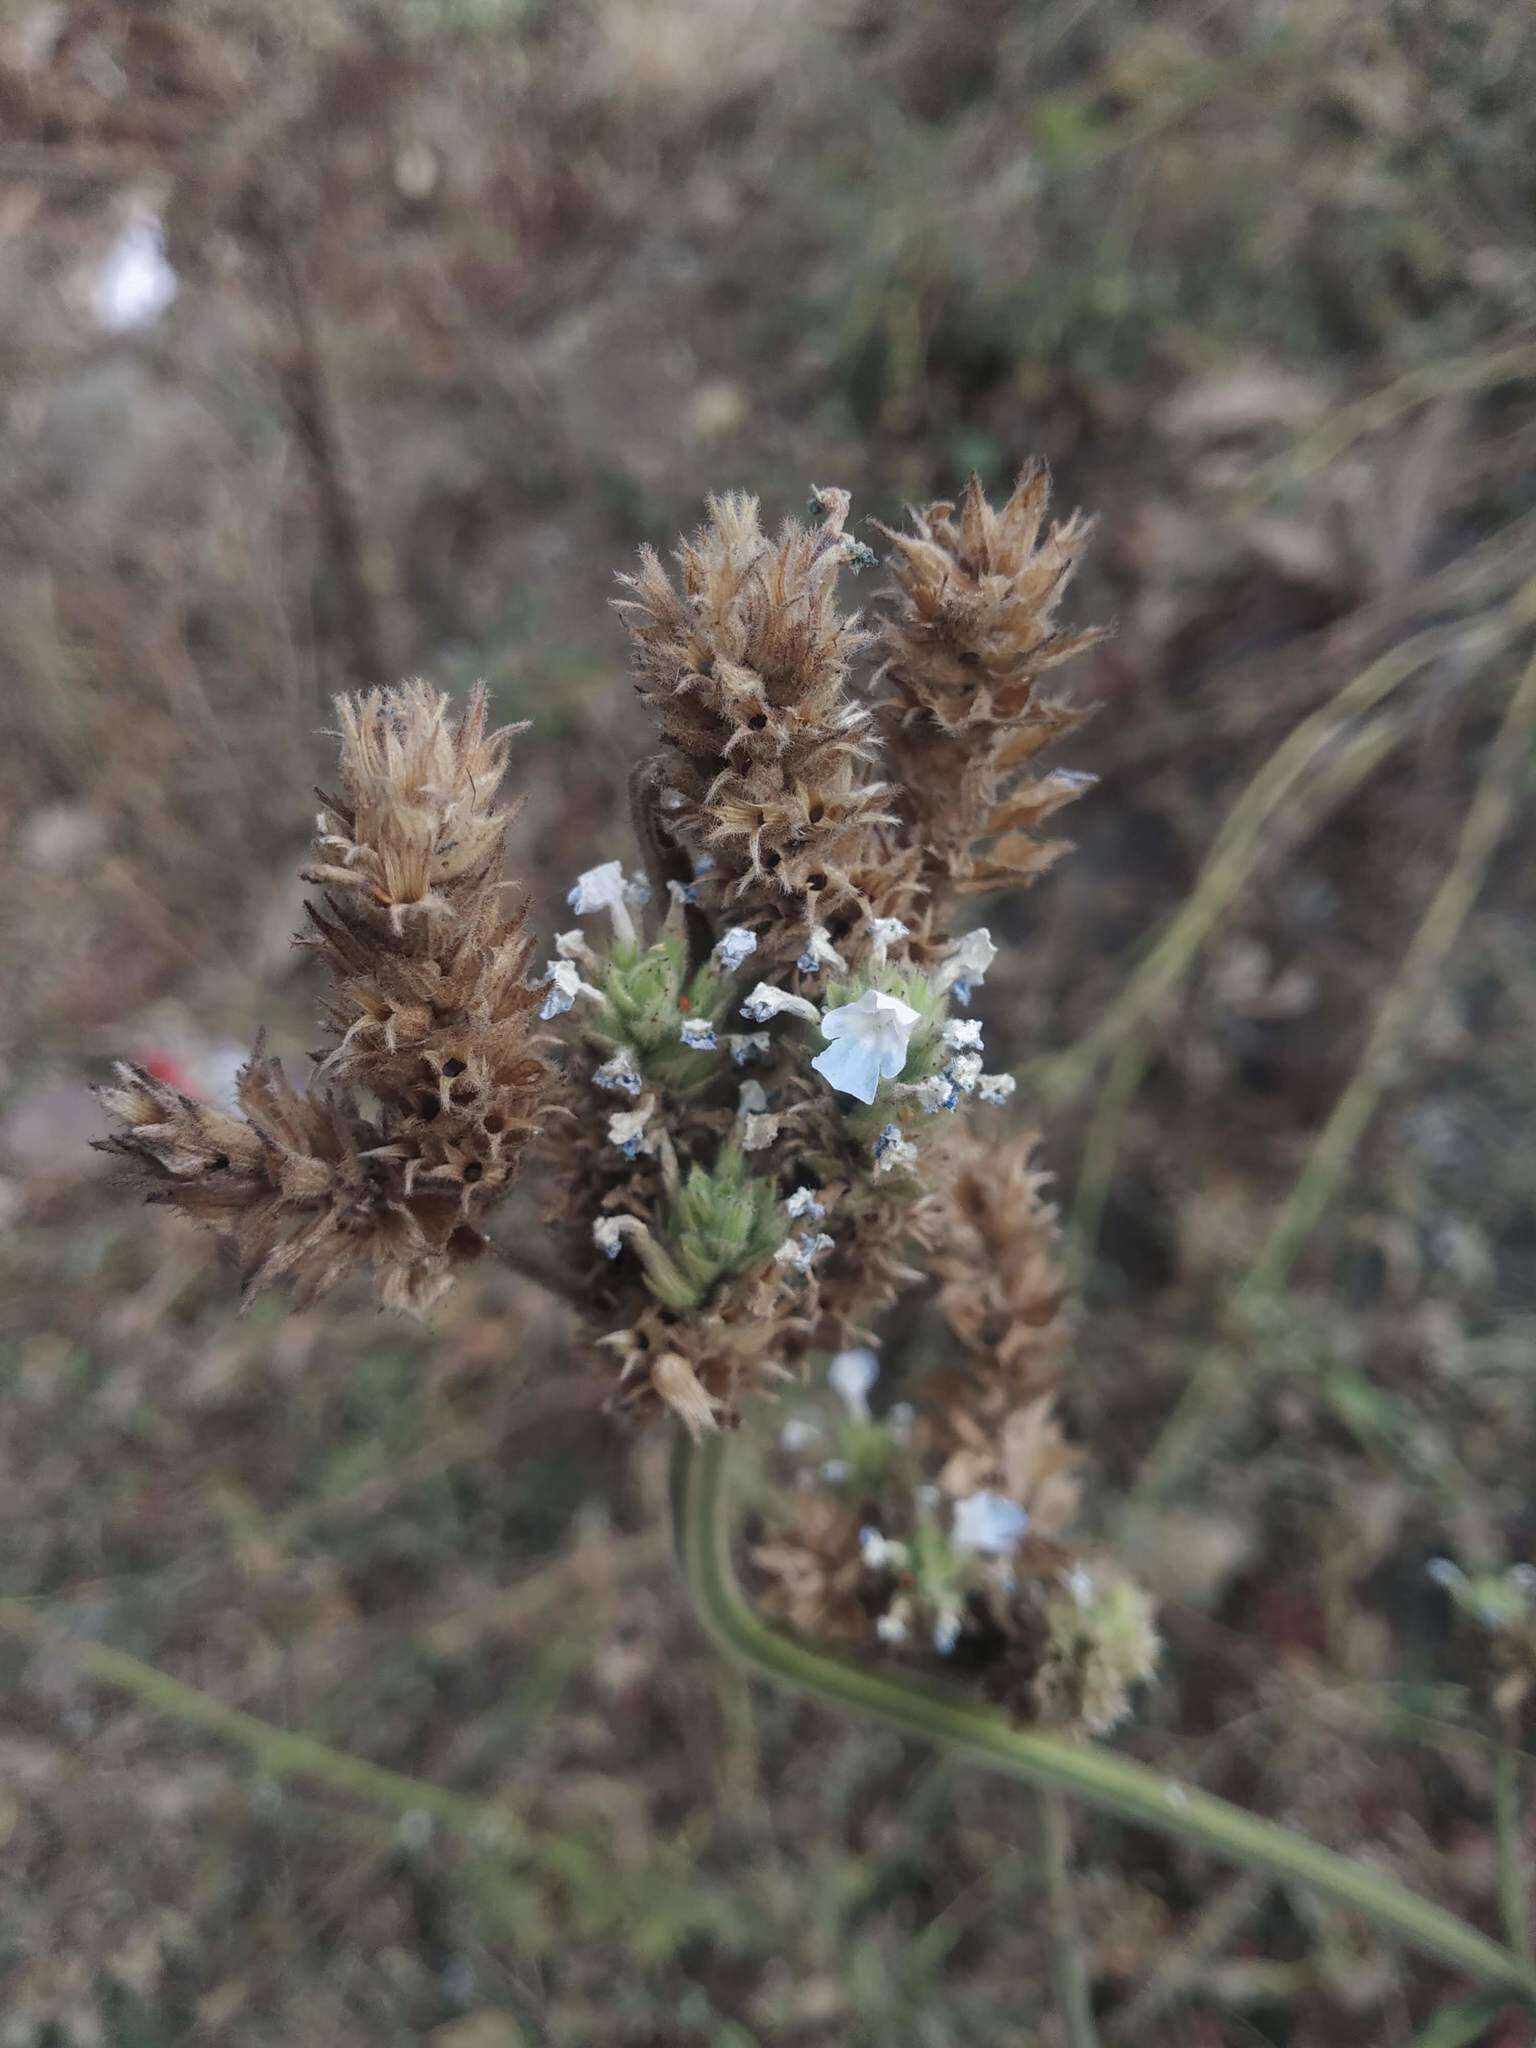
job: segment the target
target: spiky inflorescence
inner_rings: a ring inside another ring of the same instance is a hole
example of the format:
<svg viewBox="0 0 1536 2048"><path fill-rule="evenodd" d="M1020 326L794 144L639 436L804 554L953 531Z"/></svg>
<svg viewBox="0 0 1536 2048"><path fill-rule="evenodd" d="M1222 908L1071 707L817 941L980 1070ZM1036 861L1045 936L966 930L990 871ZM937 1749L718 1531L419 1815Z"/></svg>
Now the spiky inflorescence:
<svg viewBox="0 0 1536 2048"><path fill-rule="evenodd" d="M849 667L869 638L834 602L838 571L874 560L868 550L845 534L848 493L822 489L812 495L820 525L785 524L775 541L764 536L755 499L735 495L709 500L710 522L677 551L681 585L675 586L652 551L644 550L639 574L623 579L633 596L620 601L632 642L636 684L667 742L660 798L664 827L702 865L713 863L699 885L703 904L759 931L765 963L793 961L818 922L844 934L872 915L901 915L911 865L893 859L881 829L895 824L891 789L880 777L869 714L848 692Z"/></svg>
<svg viewBox="0 0 1536 2048"><path fill-rule="evenodd" d="M493 808L510 734L487 732L483 689L454 721L448 697L418 682L339 701L341 794L323 797L315 861L304 878L325 888L306 940L333 977L326 1019L336 1042L321 1059L310 1094L298 1095L259 1047L239 1079L240 1118L198 1103L129 1067L101 1098L118 1127L104 1147L129 1160L149 1195L234 1238L250 1290L290 1276L301 1298L313 1298L356 1269L371 1270L388 1305L423 1310L450 1284L453 1266L485 1249L479 1223L506 1191L520 1153L553 1098L554 1077L534 1046L536 994L525 985L529 949L522 912L503 914L501 866L510 812Z"/></svg>
<svg viewBox="0 0 1536 2048"><path fill-rule="evenodd" d="M1055 1408L1066 1336L1063 1276L1053 1250L1057 1211L1041 1194L1049 1178L1030 1164L1037 1138L1030 1133L993 1148L972 1137L961 1143L945 1196L941 1242L933 1260L939 1308L963 1347L964 1359L931 1382L925 1404L930 1426L947 1455L939 1483L953 1496L994 1488L1024 1506L1036 1536L1053 1536L1072 1521L1079 1505L1078 1454L1064 1438Z"/></svg>
<svg viewBox="0 0 1536 2048"><path fill-rule="evenodd" d="M1041 697L1037 687L1043 674L1103 637L1103 628L1064 634L1054 630L1053 616L1092 527L1080 514L1040 535L1051 492L1048 469L1038 460L1026 466L1005 506L995 510L973 474L958 507L942 500L913 516L914 533L887 532L897 605L881 636L880 732L888 773L899 788L903 839L921 850L922 876L934 912L950 892L1014 888L1035 879L1067 849L1064 842L1038 840L1034 831L1091 785L1092 778L1063 771L1036 777L1028 766L1045 747L1079 727L1087 713Z"/></svg>

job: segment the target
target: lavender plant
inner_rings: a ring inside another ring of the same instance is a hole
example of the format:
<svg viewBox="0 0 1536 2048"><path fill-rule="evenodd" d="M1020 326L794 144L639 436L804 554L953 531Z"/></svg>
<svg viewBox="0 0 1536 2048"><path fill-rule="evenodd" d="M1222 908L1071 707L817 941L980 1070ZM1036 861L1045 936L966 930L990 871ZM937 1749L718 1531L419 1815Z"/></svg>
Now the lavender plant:
<svg viewBox="0 0 1536 2048"><path fill-rule="evenodd" d="M1099 637L1054 619L1090 526L1047 523L1048 475L1033 463L999 509L976 481L886 538L891 582L873 624L840 609L839 581L876 561L847 531L847 493L813 490L809 520L766 535L751 498L721 497L668 573L648 550L619 600L659 745L630 781L637 854L581 873L542 964L501 874L509 810L495 808L514 733L489 733L483 691L461 712L421 681L340 701L339 791L321 796L306 939L330 976L325 1045L301 1094L257 1045L229 1115L128 1066L102 1095L116 1128L105 1142L149 1196L235 1239L250 1292L285 1279L304 1300L365 1269L389 1307L426 1311L465 1262L496 1251L486 1222L525 1170L548 1186L546 1269L563 1274L625 1422L669 1421L679 1436L677 1524L685 1578L716 1640L763 1671L1028 1779L1069 1790L1320 1890L1488 1983L1536 1988L1524 1962L1383 1877L1082 1743L1121 1722L1159 1655L1150 1603L1118 1560L1076 1537L1083 1463L1056 1406L1069 1333L1035 1137L1009 1127L1010 1075L990 1069L972 1001L999 949L966 900L1033 882L1068 849L1042 831L1094 778L1036 763L1086 715L1047 693L1048 672ZM751 1556L768 1628L741 1600L729 1552L734 1497L721 1446L753 1408L777 1404L771 1487ZM880 1371L881 1318L926 1279L949 1337L948 1357L906 1387Z"/></svg>

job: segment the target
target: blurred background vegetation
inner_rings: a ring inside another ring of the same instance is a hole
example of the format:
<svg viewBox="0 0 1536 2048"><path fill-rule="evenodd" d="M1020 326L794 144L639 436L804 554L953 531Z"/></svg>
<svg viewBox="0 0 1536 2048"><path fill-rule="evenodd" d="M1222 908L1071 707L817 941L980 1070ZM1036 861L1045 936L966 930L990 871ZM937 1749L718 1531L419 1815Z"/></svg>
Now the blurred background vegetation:
<svg viewBox="0 0 1536 2048"><path fill-rule="evenodd" d="M1075 690L1101 707L1072 758L1105 782L1072 816L1079 853L1025 900L990 913L1015 944L982 1003L1058 1179L1081 1315L1068 1404L1094 1455L1098 1513L1159 1593L1171 1651L1129 1750L1383 1865L1484 1925L1531 1847L1529 1787L1500 1778L1480 1638L1427 1563L1500 1571L1536 1546L1533 827L1520 805L1400 1047L1363 1070L1372 1114L1336 1204L1261 1317L1232 1308L1447 868L1536 616L1536 18L1477 0L974 0L267 0L8 0L0 10L0 983L0 1593L24 1605L0 1631L0 2043L5 2048L404 2048L883 2048L1055 2043L1032 1801L745 1682L704 1647L669 1572L659 1442L617 1437L560 1310L506 1272L465 1284L428 1330L380 1320L363 1301L238 1318L218 1250L113 1194L86 1085L122 1052L214 1093L262 1019L300 1071L315 991L288 953L330 694L362 680L486 677L505 716L527 718L515 860L549 929L574 871L625 853L624 774L644 741L607 597L641 539L666 545L710 488L751 488L775 518L830 482L878 517L1039 452L1102 526L1073 614L1119 622ZM1107 2041L1152 2048L1403 2043L1458 1987L1300 1897L1089 1815L1079 1905ZM125 1650L232 1706L470 1802L370 1796L218 1740L90 1678L64 1636ZM103 326L102 267L154 218L179 289L156 318ZM1299 773L1234 854L1222 820L1304 720ZM1146 1460L1198 1363L1216 1396L1183 1453ZM1529 2021L1495 2013L1454 2039L1521 2048ZM1174 971L1131 979L1180 916Z"/></svg>

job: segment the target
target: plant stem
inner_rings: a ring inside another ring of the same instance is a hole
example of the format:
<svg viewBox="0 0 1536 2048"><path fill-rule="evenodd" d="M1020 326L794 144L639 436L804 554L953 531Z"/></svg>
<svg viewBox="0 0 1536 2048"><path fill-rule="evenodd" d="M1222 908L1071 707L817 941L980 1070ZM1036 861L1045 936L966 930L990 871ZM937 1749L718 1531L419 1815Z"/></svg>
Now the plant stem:
<svg viewBox="0 0 1536 2048"><path fill-rule="evenodd" d="M66 1631L18 1601L0 1598L0 1631L66 1654L95 1681L136 1698L152 1710L242 1748L262 1771L278 1780L299 1779L360 1798L401 1814L424 1813L471 1840L490 1841L509 1851L527 1851L529 1832L520 1817L504 1806L459 1793L379 1766L303 1735L281 1729L220 1701L127 1653Z"/></svg>
<svg viewBox="0 0 1536 2048"><path fill-rule="evenodd" d="M1334 1904L1363 1915L1383 1932L1484 1986L1518 1994L1536 2007L1536 1967L1453 1915L1373 1869L1280 1826L1097 1746L1018 1729L994 1711L975 1706L948 1687L906 1675L896 1678L829 1658L768 1628L748 1606L734 1572L727 1515L726 1444L717 1436L695 1448L679 1436L673 1470L674 1529L680 1567L701 1624L720 1649L756 1671L836 1709L853 1712L913 1737L939 1743L957 1756L1012 1779L1082 1798L1097 1809L1155 1829L1241 1867L1305 1885Z"/></svg>
<svg viewBox="0 0 1536 2048"><path fill-rule="evenodd" d="M1536 658L1531 659L1511 697L1462 829L1452 864L1430 902L1374 1019L1359 1062L1273 1222L1256 1261L1236 1295L1233 1335L1208 1349L1145 1460L1133 1497L1139 1502L1165 1495L1206 1446L1221 1418L1235 1406L1254 1375L1235 1366L1239 1352L1254 1358L1261 1350L1252 1330L1252 1311L1283 1290L1304 1247L1338 1193L1350 1163L1450 951L1461 932L1515 810L1536 730Z"/></svg>
<svg viewBox="0 0 1536 2048"><path fill-rule="evenodd" d="M1069 2048L1099 2048L1091 1997L1091 1987L1071 1882L1071 1821L1067 1803L1061 1791L1049 1787L1041 1791L1039 1801L1051 1922L1051 1966L1057 2006Z"/></svg>
<svg viewBox="0 0 1536 2048"><path fill-rule="evenodd" d="M1224 912L1243 889L1268 849L1268 823L1284 812L1348 722L1372 710L1410 677L1451 653L1471 664L1490 659L1530 623L1536 608L1536 579L1530 579L1498 610L1473 622L1425 629L1377 658L1295 727L1250 780L1226 816L1192 890L1092 1030L1063 1051L1030 1061L1019 1073L1020 1085L1037 1099L1054 1104L1074 1099L1089 1085L1103 1060L1144 1023L1187 974Z"/></svg>
<svg viewBox="0 0 1536 2048"><path fill-rule="evenodd" d="M1523 1863L1521 1838L1520 1757L1513 1744L1506 1738L1500 1742L1495 1761L1494 1796L1495 1829L1498 1861L1498 1889L1505 1934L1512 1948L1529 1962L1535 1959Z"/></svg>

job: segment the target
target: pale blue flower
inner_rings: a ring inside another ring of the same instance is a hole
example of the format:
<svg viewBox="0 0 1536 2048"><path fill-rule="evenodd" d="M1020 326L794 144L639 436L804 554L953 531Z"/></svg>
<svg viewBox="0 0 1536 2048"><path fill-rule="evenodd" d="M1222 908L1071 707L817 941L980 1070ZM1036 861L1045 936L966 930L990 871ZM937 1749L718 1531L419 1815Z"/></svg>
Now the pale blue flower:
<svg viewBox="0 0 1536 2048"><path fill-rule="evenodd" d="M975 987L980 986L997 955L997 950L986 928L979 928L957 940L939 969L935 984L941 990L948 988L956 1001L967 1004Z"/></svg>
<svg viewBox="0 0 1536 2048"><path fill-rule="evenodd" d="M1005 1104L1013 1095L1017 1085L1014 1075L1004 1073L978 1076L975 1093L981 1101L995 1105Z"/></svg>
<svg viewBox="0 0 1536 2048"><path fill-rule="evenodd" d="M637 933L627 900L632 890L618 861L611 861L582 873L566 899L579 917L606 912L611 916L616 941L626 944L637 944Z"/></svg>
<svg viewBox="0 0 1536 2048"><path fill-rule="evenodd" d="M873 1150L877 1172L885 1172L914 1164L917 1158L916 1148L902 1136L899 1126L893 1122L886 1125L874 1143Z"/></svg>
<svg viewBox="0 0 1536 2048"><path fill-rule="evenodd" d="M717 1050L717 1041L713 1022L706 1018L689 1018L682 1021L678 1039L686 1049L709 1052Z"/></svg>
<svg viewBox="0 0 1536 2048"><path fill-rule="evenodd" d="M725 1042L734 1063L739 1066L745 1065L758 1058L766 1057L771 1048L771 1039L766 1032L726 1034Z"/></svg>
<svg viewBox="0 0 1536 2048"><path fill-rule="evenodd" d="M795 1189L786 1199L786 1209L791 1218L798 1220L804 1218L820 1219L826 1213L824 1205L817 1199L816 1191L808 1186L802 1186Z"/></svg>
<svg viewBox="0 0 1536 2048"><path fill-rule="evenodd" d="M1030 1517L1024 1509L1006 1496L994 1492L979 1491L957 1501L954 1508L951 1535L955 1547L960 1550L977 1551L993 1556L1006 1556L1012 1551L1030 1527Z"/></svg>
<svg viewBox="0 0 1536 2048"><path fill-rule="evenodd" d="M873 1103L880 1081L897 1077L905 1066L912 1031L920 1021L920 1013L895 996L871 988L853 1002L828 1011L821 1019L822 1035L832 1043L810 1063L836 1091L866 1103Z"/></svg>
<svg viewBox="0 0 1536 2048"><path fill-rule="evenodd" d="M748 927L733 927L726 930L713 948L713 958L722 972L733 973L739 970L749 956L756 951L758 943L757 933Z"/></svg>
<svg viewBox="0 0 1536 2048"><path fill-rule="evenodd" d="M603 1089L633 1097L638 1096L642 1085L642 1076L628 1047L621 1047L610 1059L595 1069L592 1078L594 1084Z"/></svg>
<svg viewBox="0 0 1536 2048"><path fill-rule="evenodd" d="M777 989L765 982L759 982L740 1005L740 1013L753 1023L765 1023L778 1014L788 1012L815 1023L822 1022L821 1014L809 1000L786 991Z"/></svg>
<svg viewBox="0 0 1536 2048"><path fill-rule="evenodd" d="M982 1026L979 1020L950 1018L944 1025L942 1034L943 1042L947 1047L958 1052L969 1051L981 1052L983 1045Z"/></svg>

